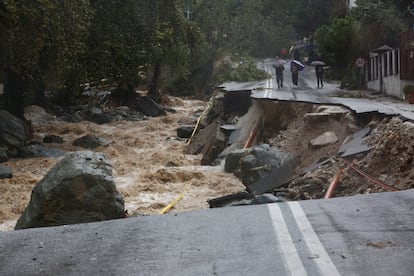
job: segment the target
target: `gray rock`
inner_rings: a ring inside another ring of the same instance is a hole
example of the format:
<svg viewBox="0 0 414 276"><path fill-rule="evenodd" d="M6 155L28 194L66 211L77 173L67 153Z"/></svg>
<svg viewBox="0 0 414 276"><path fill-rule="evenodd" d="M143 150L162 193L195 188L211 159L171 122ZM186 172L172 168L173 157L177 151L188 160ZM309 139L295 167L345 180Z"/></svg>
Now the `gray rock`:
<svg viewBox="0 0 414 276"><path fill-rule="evenodd" d="M109 123L111 120L111 118L109 114L103 112L102 109L101 109L97 107L91 107L86 111L87 119L87 120L95 123L100 125L103 124Z"/></svg>
<svg viewBox="0 0 414 276"><path fill-rule="evenodd" d="M73 145L88 149L94 149L100 146L105 146L109 144L107 141L99 137L91 135L86 135L76 139L73 143Z"/></svg>
<svg viewBox="0 0 414 276"><path fill-rule="evenodd" d="M64 143L64 139L62 137L54 135L47 135L43 138L43 142L46 143L56 143L60 144Z"/></svg>
<svg viewBox="0 0 414 276"><path fill-rule="evenodd" d="M403 123L403 127L407 128L405 129L411 129L409 130L414 129L414 123L409 121L407 121Z"/></svg>
<svg viewBox="0 0 414 276"><path fill-rule="evenodd" d="M94 116L103 114L103 113L102 109L101 109L97 107L90 107L88 111L88 112L90 116Z"/></svg>
<svg viewBox="0 0 414 276"><path fill-rule="evenodd" d="M112 120L111 119L110 115L109 115L105 113L100 113L102 114L96 114L88 117L88 121L90 121L100 125L108 123Z"/></svg>
<svg viewBox="0 0 414 276"><path fill-rule="evenodd" d="M25 157L50 157L55 158L63 156L65 153L65 151L60 149L52 148L45 147L41 145L33 144L34 145L29 145L24 147L22 150L22 155Z"/></svg>
<svg viewBox="0 0 414 276"><path fill-rule="evenodd" d="M275 147L271 147L266 144L262 144L262 145L252 148L248 154L241 158L240 163L240 177L242 182L245 186L249 186L270 174L275 168L280 168L289 165L293 168L297 158L293 155L289 153L284 152Z"/></svg>
<svg viewBox="0 0 414 276"><path fill-rule="evenodd" d="M245 155L247 155L250 150L248 149L237 149L227 154L225 158L225 164L224 168L225 172L232 173L236 171L236 170L240 170L240 159Z"/></svg>
<svg viewBox="0 0 414 276"><path fill-rule="evenodd" d="M125 106L120 106L115 108L114 107L113 113L117 115L119 115L126 118L126 116L127 118L130 111L129 107Z"/></svg>
<svg viewBox="0 0 414 276"><path fill-rule="evenodd" d="M326 132L316 138L309 141L309 147L314 149L322 147L329 145L334 144L338 141L338 138L334 132L328 131L330 132Z"/></svg>
<svg viewBox="0 0 414 276"><path fill-rule="evenodd" d="M55 119L56 118L52 115L47 113L44 108L35 105L31 105L24 108L24 116L26 120L30 121L32 126L35 127L41 126Z"/></svg>
<svg viewBox="0 0 414 276"><path fill-rule="evenodd" d="M135 104L135 108L143 113L147 116L154 117L163 116L167 115L163 107L155 102L150 97L146 96L141 96L136 98L134 104Z"/></svg>
<svg viewBox="0 0 414 276"><path fill-rule="evenodd" d="M7 147L1 147L0 145L0 163L5 162L8 160L7 149Z"/></svg>
<svg viewBox="0 0 414 276"><path fill-rule="evenodd" d="M178 128L177 129L177 137L182 138L190 138L194 130L194 125L184 125L186 126L182 126Z"/></svg>
<svg viewBox="0 0 414 276"><path fill-rule="evenodd" d="M0 179L8 178L12 178L12 173L11 169L8 169L10 168L4 166L0 166Z"/></svg>
<svg viewBox="0 0 414 276"><path fill-rule="evenodd" d="M33 189L29 204L15 226L15 229L20 229L92 222L112 219L116 219L124 217L124 202L123 197L117 190L112 177L112 168L108 161L102 153L97 153L86 151L67 154L64 159L57 163Z"/></svg>
<svg viewBox="0 0 414 276"><path fill-rule="evenodd" d="M22 148L26 143L28 139L28 131L27 127L22 120L14 116L8 112L0 109L0 145L4 145L8 147L8 149L14 148L18 150Z"/></svg>

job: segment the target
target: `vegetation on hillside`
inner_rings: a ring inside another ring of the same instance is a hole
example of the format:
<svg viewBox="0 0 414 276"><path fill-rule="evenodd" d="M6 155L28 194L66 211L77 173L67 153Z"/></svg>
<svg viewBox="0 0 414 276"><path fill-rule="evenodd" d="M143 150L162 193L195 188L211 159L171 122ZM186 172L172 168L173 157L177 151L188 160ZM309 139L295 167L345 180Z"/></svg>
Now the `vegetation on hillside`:
<svg viewBox="0 0 414 276"><path fill-rule="evenodd" d="M407 29L409 15L406 7L412 1L402 0L357 0L358 7L349 12L345 1L331 0L242 0L156 0L152 1L138 0L35 0L31 1L15 0L0 0L0 83L4 83L4 92L0 99L0 106L21 117L24 105L28 103L48 105L46 94L52 94L64 104L71 104L80 92L80 84L87 82L97 84L103 79L117 86L122 98L134 95L135 86L143 86L149 90L149 95L159 102L164 93L173 93L177 95L206 94L217 82L226 79L248 80L267 77L248 66L241 66L236 74L215 66L228 56L234 60L238 57L246 57L246 65L252 64L248 57L265 57L284 56L283 50L296 43L303 43L310 47L305 50L315 50L314 54L323 58L344 75L357 55L364 55L372 48L385 44L396 46L398 42L398 33Z"/></svg>

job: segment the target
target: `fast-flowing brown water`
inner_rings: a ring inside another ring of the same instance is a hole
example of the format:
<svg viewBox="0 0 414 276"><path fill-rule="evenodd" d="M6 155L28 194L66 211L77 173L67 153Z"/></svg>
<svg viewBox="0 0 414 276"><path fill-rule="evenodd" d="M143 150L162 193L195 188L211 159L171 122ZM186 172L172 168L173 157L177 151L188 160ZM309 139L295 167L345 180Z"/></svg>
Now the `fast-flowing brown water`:
<svg viewBox="0 0 414 276"><path fill-rule="evenodd" d="M52 134L62 136L66 142L62 145L52 145L70 151L85 150L71 145L74 140L86 134L96 135L110 142L108 146L95 149L95 151L103 152L112 163L114 180L125 199L125 207L130 215L151 214L156 214L185 190L183 199L179 201L171 212L175 212L208 208L207 200L227 194L244 190L245 188L238 179L231 174L224 173L221 167L199 166L201 156L184 154L183 150L186 145L186 141L179 141L176 137L176 129L179 125L179 121L193 116L194 112L205 107L205 102L173 98L173 107L178 113L170 113L166 116L157 118L149 118L140 122L118 121L103 125L98 125L90 122L72 123L63 122L45 114L41 117L37 110L34 123L35 129L35 139L41 141L45 135ZM11 160L3 164L13 170L13 178L0 180L0 231L12 230L17 220L26 207L30 199L30 194L32 189L58 160L53 158L30 158Z"/></svg>

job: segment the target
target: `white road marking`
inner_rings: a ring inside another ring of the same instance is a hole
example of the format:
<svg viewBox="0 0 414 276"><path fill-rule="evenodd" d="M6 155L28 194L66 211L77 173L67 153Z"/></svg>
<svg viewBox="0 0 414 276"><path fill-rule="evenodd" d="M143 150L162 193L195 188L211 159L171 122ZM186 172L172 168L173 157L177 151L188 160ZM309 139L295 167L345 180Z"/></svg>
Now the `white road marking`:
<svg viewBox="0 0 414 276"><path fill-rule="evenodd" d="M308 248L312 255L317 256L317 258L312 259L318 267L321 276L322 275L333 276L340 275L336 267L333 263L319 239L302 208L298 202L289 202L288 205L290 208L300 231Z"/></svg>
<svg viewBox="0 0 414 276"><path fill-rule="evenodd" d="M274 88L273 80L275 79L271 78L269 79L267 79L266 82L264 89L264 97L267 98L271 98L273 88ZM265 63L265 71L271 75L272 71L272 69L269 63Z"/></svg>
<svg viewBox="0 0 414 276"><path fill-rule="evenodd" d="M293 242L280 208L278 204L267 204L272 221L274 229L274 233L279 244L282 256L285 269L295 276L307 275L307 273L300 258L295 246Z"/></svg>

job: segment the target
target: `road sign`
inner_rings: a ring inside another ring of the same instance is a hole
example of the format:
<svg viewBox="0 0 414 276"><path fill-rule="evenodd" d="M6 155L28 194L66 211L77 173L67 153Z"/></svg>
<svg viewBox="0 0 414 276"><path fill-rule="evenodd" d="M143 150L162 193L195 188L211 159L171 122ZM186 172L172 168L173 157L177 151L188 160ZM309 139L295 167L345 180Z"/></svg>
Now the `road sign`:
<svg viewBox="0 0 414 276"><path fill-rule="evenodd" d="M365 59L360 57L358 58L357 58L355 62L356 66L361 68L362 67L365 65Z"/></svg>

